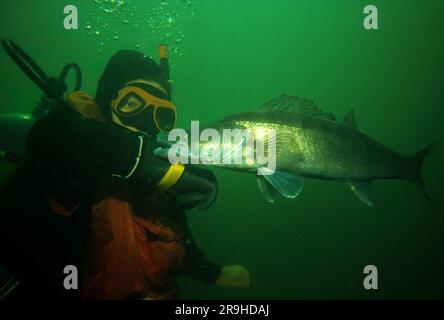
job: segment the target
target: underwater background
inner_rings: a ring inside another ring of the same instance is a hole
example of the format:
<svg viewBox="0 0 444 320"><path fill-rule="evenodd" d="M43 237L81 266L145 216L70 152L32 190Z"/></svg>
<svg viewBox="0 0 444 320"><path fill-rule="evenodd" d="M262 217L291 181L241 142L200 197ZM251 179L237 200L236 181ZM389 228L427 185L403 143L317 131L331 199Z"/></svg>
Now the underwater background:
<svg viewBox="0 0 444 320"><path fill-rule="evenodd" d="M182 298L283 299L343 299L444 298L444 207L443 188L444 52L444 1L438 0L334 0L170 0L101 0L65 1L1 0L0 5L0 36L9 38L21 45L50 75L58 75L65 62L78 62L83 72L83 90L94 95L99 76L111 55L121 49L137 49L157 58L158 44L163 43L170 45L171 77L173 81L173 100L178 108L178 127L188 127L191 120L199 120L204 124L241 111L253 110L272 98L284 93L313 99L323 111L334 114L339 119L353 107L361 131L387 146L403 154L413 154L433 140L436 146L424 163L423 173L427 188L435 201L427 202L417 188L404 181L376 180L374 184L375 206L367 207L342 183L308 180L300 196L293 200L280 197L274 204L267 203L260 193L254 176L216 169L221 194L214 205L206 211L190 211L188 216L195 239L211 260L224 265L241 264L250 269L252 285L249 289L231 289L209 286L189 278L181 278ZM31 112L42 93L0 49L0 112ZM63 7L69 4L76 5L79 11L79 30L63 29ZM363 8L368 4L376 5L379 11L379 30L365 30ZM379 290L365 290L363 286L365 265L375 265L379 272ZM1 183L12 173L14 166L2 160L0 164Z"/></svg>

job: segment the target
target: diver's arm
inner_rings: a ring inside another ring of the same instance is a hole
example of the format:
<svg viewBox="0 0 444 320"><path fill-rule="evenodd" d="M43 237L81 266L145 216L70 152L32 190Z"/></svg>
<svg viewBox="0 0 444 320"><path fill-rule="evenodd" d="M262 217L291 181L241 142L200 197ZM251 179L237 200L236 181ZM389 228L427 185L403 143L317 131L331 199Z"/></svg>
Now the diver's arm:
<svg viewBox="0 0 444 320"><path fill-rule="evenodd" d="M152 153L158 145L141 133L136 133L114 123L100 122L83 116L72 110L57 110L43 117L34 125L28 137L28 156L29 160L40 174L43 181L53 188L73 180L83 192L87 192L89 187L94 188L94 184L100 181L100 177L111 175L122 179L136 179L151 185L156 185L177 196L179 200L189 207L199 206L204 209L211 204L217 195L217 186L214 175L205 175L197 168L186 168L179 165L173 166L167 161L159 158Z"/></svg>
<svg viewBox="0 0 444 320"><path fill-rule="evenodd" d="M38 166L45 167L61 167L65 169L92 168L89 173L95 175L109 174L124 177L129 176L132 170L136 165L137 158L140 157L139 150L144 142L139 136L116 124L97 121L72 112L55 111L39 119L29 133L27 144L29 160Z"/></svg>
<svg viewBox="0 0 444 320"><path fill-rule="evenodd" d="M192 235L187 222L187 218L185 213L182 208L178 208L175 213L177 217L176 220L183 234L183 244L186 251L186 259L182 270L184 274L192 278L200 280L209 285L214 285L220 274L221 274L222 266L209 261L205 255L203 250L199 249Z"/></svg>
<svg viewBox="0 0 444 320"><path fill-rule="evenodd" d="M187 256L183 271L187 275L191 277L202 281L209 285L215 285L216 281L221 274L222 266L215 264L211 262L205 257L204 252L196 247L193 239L191 244L185 244Z"/></svg>

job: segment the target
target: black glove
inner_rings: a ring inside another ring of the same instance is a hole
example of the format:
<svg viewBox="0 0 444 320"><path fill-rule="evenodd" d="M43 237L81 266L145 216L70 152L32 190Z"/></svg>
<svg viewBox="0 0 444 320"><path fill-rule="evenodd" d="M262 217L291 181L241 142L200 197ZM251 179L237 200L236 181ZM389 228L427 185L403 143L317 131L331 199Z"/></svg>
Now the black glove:
<svg viewBox="0 0 444 320"><path fill-rule="evenodd" d="M217 197L218 193L217 181L215 176L211 171L193 166L185 166L185 169L180 178L167 192L174 197L178 205L185 209L197 208L203 210L211 206ZM157 143L148 139L145 140L141 158L141 162L133 177L135 179L141 181L146 181L152 183L157 183L165 174L171 165L169 161L157 155L155 151L158 147Z"/></svg>
<svg viewBox="0 0 444 320"><path fill-rule="evenodd" d="M218 190L217 181L214 173L208 170L199 168L192 166L186 166L185 170L178 182L171 188L167 191L176 198L177 203L187 209L197 208L201 210L204 210L210 207L216 199L218 195Z"/></svg>

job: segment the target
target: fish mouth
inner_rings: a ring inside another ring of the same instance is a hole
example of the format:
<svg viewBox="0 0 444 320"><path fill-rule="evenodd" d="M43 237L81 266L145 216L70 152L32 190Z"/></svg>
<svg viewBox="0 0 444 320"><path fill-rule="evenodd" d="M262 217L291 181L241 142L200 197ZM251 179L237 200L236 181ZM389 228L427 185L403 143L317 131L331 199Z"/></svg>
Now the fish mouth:
<svg viewBox="0 0 444 320"><path fill-rule="evenodd" d="M167 132L161 132L157 134L156 139L158 146L154 151L154 154L161 158L168 159L172 164L177 162L170 160L171 155L176 152L171 153L172 149L176 150L180 150L182 149L186 150L185 155L180 155L182 161L186 161L182 164L189 164L187 163L198 161L194 159L199 159L199 154L195 155L191 150L188 140L188 133L186 133L186 137L185 141L181 140L170 140L169 133ZM176 153L177 157L179 155Z"/></svg>
<svg viewBox="0 0 444 320"><path fill-rule="evenodd" d="M170 147L171 148L173 146L174 142L168 140L169 133L165 132L159 132L156 137L156 140L158 144L158 147L154 150L154 154L159 157L168 160Z"/></svg>
<svg viewBox="0 0 444 320"><path fill-rule="evenodd" d="M160 147L167 148L169 148L173 146L176 142L172 141L169 141L169 133L167 132L159 132L156 138L156 140Z"/></svg>

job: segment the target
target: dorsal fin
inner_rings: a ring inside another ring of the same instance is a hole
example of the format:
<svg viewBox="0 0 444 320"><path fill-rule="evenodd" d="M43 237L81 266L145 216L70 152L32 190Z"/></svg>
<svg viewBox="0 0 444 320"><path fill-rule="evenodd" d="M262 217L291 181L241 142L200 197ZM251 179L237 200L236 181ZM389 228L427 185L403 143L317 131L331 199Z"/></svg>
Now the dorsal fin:
<svg viewBox="0 0 444 320"><path fill-rule="evenodd" d="M284 111L296 113L308 116L323 118L330 120L336 120L334 116L330 114L322 112L313 101L306 98L301 98L294 96L288 96L287 94L283 94L269 101L260 107L260 111Z"/></svg>
<svg viewBox="0 0 444 320"><path fill-rule="evenodd" d="M356 129L358 128L356 119L355 114L353 109L351 109L344 117L342 120L342 123Z"/></svg>

